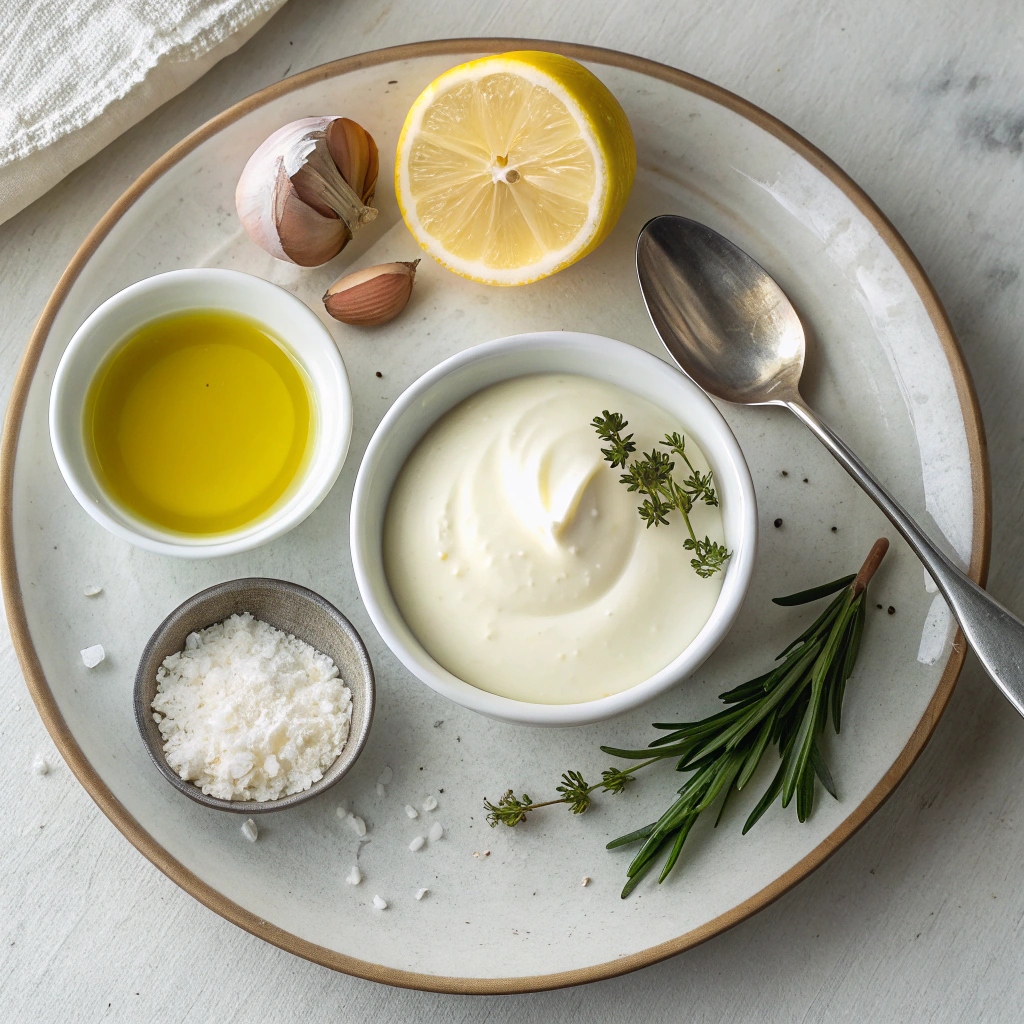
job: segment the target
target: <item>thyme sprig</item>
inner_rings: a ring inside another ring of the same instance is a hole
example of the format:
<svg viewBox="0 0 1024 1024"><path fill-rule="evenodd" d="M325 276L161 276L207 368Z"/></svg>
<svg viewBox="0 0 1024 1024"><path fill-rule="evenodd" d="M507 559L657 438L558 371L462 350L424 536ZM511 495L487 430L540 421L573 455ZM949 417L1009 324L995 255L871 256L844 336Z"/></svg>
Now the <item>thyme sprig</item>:
<svg viewBox="0 0 1024 1024"><path fill-rule="evenodd" d="M665 812L656 820L607 844L608 850L643 843L627 869L627 880L621 895L625 899L664 853L659 882L664 881L677 863L684 844L699 815L721 798L716 827L731 796L747 786L769 745L778 747L780 763L774 778L745 821L741 834L746 834L780 796L784 809L795 799L798 821L805 822L812 813L817 779L835 799L838 791L818 743L830 717L835 732L839 734L845 689L855 665L865 620L868 584L889 547L884 538L877 541L857 574L774 601L779 605L794 606L836 595L818 618L778 655L775 668L720 695L727 708L695 722L655 723L653 728L666 732L644 748L635 750L601 746L603 752L638 763L625 769L606 768L599 783L590 786L577 770L563 774L559 798L538 803L509 789L496 804L484 800L489 825L517 826L535 809L563 802L577 815L588 810L594 790L620 793L636 772L662 760L674 759L676 771L692 773ZM614 442L623 445L631 441L628 436Z"/></svg>
<svg viewBox="0 0 1024 1024"><path fill-rule="evenodd" d="M535 802L525 793L517 798L511 788L495 804L485 799L484 806L488 812L486 819L493 828L500 823L512 827L520 823L528 813L539 808L559 804L568 804L573 814L581 814L590 808L592 792L599 790L615 794L622 792L628 783L634 780L632 774L649 764L661 759L660 754L646 762L636 764L626 769L610 768L604 770L600 782L589 785L579 771L570 770L562 775L562 784L555 789L562 795L558 798L542 802Z"/></svg>
<svg viewBox="0 0 1024 1024"><path fill-rule="evenodd" d="M701 578L708 578L721 571L730 553L724 546L706 536L698 540L691 523L690 514L697 501L716 508L719 503L713 484L713 472L702 474L694 467L686 453L684 436L677 432L666 434L660 446L669 449L665 452L655 448L630 462L630 456L637 450L632 434L622 435L628 423L621 414L604 411L592 420L592 426L609 447L601 450L611 467L627 470L619 478L630 492L637 492L645 497L637 512L648 527L669 524L668 514L675 509L680 513L689 535L684 541L684 548L695 553L690 564ZM679 483L673 475L675 466L671 454L681 458L690 474Z"/></svg>

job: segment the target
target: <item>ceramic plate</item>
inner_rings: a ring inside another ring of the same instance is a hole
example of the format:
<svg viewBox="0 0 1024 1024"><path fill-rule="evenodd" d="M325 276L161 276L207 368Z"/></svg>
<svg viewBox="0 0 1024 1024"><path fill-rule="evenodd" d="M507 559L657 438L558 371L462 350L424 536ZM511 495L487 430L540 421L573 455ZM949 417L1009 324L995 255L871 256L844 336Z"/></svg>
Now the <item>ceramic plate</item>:
<svg viewBox="0 0 1024 1024"><path fill-rule="evenodd" d="M562 328L616 337L662 355L635 282L633 247L639 228L654 213L675 212L706 222L735 240L773 273L798 306L813 341L806 395L937 538L983 579L988 547L987 472L980 420L966 369L938 301L910 251L865 195L820 153L770 116L715 86L640 58L576 46L555 47L590 64L625 106L636 135L640 167L630 203L612 236L581 264L519 290L477 286L425 259L406 313L382 329L358 330L326 320L346 361L355 394L355 431L348 463L329 497L298 529L265 548L221 560L187 563L146 553L108 535L81 510L60 478L47 437L47 399L54 369L73 331L102 300L138 279L177 267L214 266L245 270L281 284L322 314L319 297L346 268L421 255L400 219L391 187L393 151L405 111L423 87L447 67L485 52L521 48L520 39L424 43L350 58L276 84L211 121L154 164L110 211L80 249L41 317L16 383L4 436L2 550L7 614L29 687L54 739L84 786L131 842L196 899L262 938L329 967L394 984L463 992L521 991L583 982L628 971L688 948L760 909L817 866L879 806L920 752L948 699L965 654L946 610L908 549L898 539L876 580L860 664L847 692L843 735L827 749L841 799L820 795L808 824L775 807L746 838L739 829L763 779L732 807L715 833L702 821L668 882L646 881L629 900L618 899L629 854L605 852L605 841L652 819L678 781L667 766L577 818L555 807L515 830L488 828L480 804L508 788L548 795L568 767L594 777L610 762L598 745L646 745L652 721L679 720L715 711L718 692L761 671L809 612L772 606L768 598L855 571L876 536L895 534L880 514L802 427L784 411L724 409L752 468L761 516L759 562L738 626L696 676L647 707L609 723L570 731L502 725L452 705L410 676L380 642L358 600L348 553L347 524L353 478L370 434L400 390L440 360L483 339ZM245 575L286 578L319 592L351 618L366 640L378 675L379 709L366 750L349 776L321 799L261 819L258 843L244 840L236 817L204 809L173 790L150 765L132 716L132 678L146 639L169 610L204 586ZM274 129L295 117L342 113L369 127L381 148L380 215L331 265L311 271L276 262L249 243L234 214L233 187L247 156ZM363 841L334 812L342 799L369 824ZM85 670L78 651L98 642L110 653L99 669ZM437 820L446 836L414 854L408 844ZM431 795L439 806L411 821L402 809ZM344 882L357 859L365 879L357 888ZM104 586L99 598L82 595L89 583ZM371 906L376 893L391 904L385 912Z"/></svg>

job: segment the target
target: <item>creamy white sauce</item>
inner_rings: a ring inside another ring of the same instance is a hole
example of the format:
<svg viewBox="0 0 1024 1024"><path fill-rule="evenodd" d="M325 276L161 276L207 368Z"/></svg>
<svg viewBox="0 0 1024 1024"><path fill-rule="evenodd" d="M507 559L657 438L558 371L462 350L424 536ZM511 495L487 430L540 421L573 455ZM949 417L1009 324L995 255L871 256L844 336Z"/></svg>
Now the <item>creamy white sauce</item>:
<svg viewBox="0 0 1024 1024"><path fill-rule="evenodd" d="M707 580L697 577L683 544L687 534L679 513L671 513L670 525L647 529L636 510L641 499L619 482L621 471L605 463L591 420L605 409L623 413L640 453L682 426L660 408L614 385L575 375L545 374L514 379L486 388L454 408L432 427L405 463L391 495L384 528L384 567L396 602L409 627L433 658L457 677L487 691L522 701L556 704L590 701L630 688L664 668L686 648L709 618L721 590L722 573ZM720 509L699 505L690 513L696 535L724 542ZM686 451L696 468L706 473L708 463L689 437Z"/></svg>

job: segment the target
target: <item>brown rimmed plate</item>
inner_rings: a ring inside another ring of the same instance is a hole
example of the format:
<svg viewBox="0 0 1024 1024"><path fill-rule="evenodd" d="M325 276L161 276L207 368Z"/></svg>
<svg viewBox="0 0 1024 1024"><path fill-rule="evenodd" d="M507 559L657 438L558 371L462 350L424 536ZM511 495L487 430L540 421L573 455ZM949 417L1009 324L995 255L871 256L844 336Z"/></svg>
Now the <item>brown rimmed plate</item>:
<svg viewBox="0 0 1024 1024"><path fill-rule="evenodd" d="M220 914L270 942L335 969L392 984L455 992L516 992L581 983L629 971L687 949L767 905L821 863L877 809L919 755L950 695L965 654L940 601L927 590L920 565L898 540L875 584L876 601L899 612L869 620L860 667L848 691L843 737L828 751L841 800L822 798L806 826L775 810L741 839L741 800L715 831L694 832L683 865L664 885L644 884L628 902L617 899L626 859L602 849L608 839L652 819L673 781L663 772L576 819L556 809L515 831L489 830L480 803L509 787L549 793L567 767L595 776L607 763L597 745L646 743L650 722L708 713L725 686L756 673L802 617L771 606L768 597L850 572L888 525L797 424L770 410L725 410L752 467L763 523L759 566L739 625L698 676L655 704L606 725L566 731L527 730L484 720L444 702L406 674L380 643L359 606L347 553L347 507L359 454L391 399L440 358L487 338L540 329L592 331L660 351L635 285L631 252L638 228L652 214L678 211L730 235L774 275L797 305L814 338L809 397L919 518L945 536L978 580L985 579L989 542L987 465L980 417L966 368L940 304L910 250L868 198L829 160L780 122L723 89L665 66L608 50L510 39L477 39L417 44L351 57L278 83L216 117L160 159L118 201L82 245L41 315L14 386L3 439L1 556L7 617L30 689L48 729L83 785L128 839L174 881ZM48 445L46 409L51 374L70 335L96 304L134 280L177 266L231 266L282 283L318 310L320 294L347 267L417 256L389 189L392 153L405 111L423 86L444 69L471 56L527 46L554 48L589 63L621 99L637 136L640 168L631 202L614 234L592 256L554 278L523 289L488 289L423 263L406 314L372 334L330 323L354 383L356 427L349 464L328 499L299 529L269 547L221 561L184 565L131 549L94 526L63 486ZM246 843L231 816L213 815L171 790L149 765L132 716L131 681L147 636L172 607L203 586L241 575L285 577L322 593L355 622L377 667L378 707L374 731L356 767L329 795L273 816L256 844ZM296 117L325 111L350 115L373 131L381 151L380 217L328 267L306 272L273 261L251 246L233 216L233 186L246 157L271 130ZM108 660L90 673L77 651L97 641L108 647ZM437 819L447 832L415 854L408 843ZM370 825L362 838L335 812L342 799ZM432 794L439 808L410 821L402 810ZM354 888L343 881L357 859L365 880ZM91 582L105 586L99 599L81 594ZM391 904L385 912L372 908L378 892Z"/></svg>

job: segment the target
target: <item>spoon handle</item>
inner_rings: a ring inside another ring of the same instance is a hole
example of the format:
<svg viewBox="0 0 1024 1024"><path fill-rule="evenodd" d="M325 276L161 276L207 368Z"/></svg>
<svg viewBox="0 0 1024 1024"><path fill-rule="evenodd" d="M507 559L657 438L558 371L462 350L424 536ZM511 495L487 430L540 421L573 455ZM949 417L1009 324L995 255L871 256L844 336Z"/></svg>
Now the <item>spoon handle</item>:
<svg viewBox="0 0 1024 1024"><path fill-rule="evenodd" d="M955 565L947 555L938 549L901 505L878 481L854 453L799 397L784 403L814 434L881 509L903 536L924 564L959 622L964 634L988 673L1018 711L1024 716L1024 623L997 602Z"/></svg>

